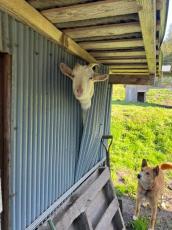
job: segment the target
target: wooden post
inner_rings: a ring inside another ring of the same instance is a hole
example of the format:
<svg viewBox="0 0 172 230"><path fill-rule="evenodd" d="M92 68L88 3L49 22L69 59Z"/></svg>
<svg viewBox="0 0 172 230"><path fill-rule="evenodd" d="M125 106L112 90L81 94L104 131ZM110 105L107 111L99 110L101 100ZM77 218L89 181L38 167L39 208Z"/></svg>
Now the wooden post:
<svg viewBox="0 0 172 230"><path fill-rule="evenodd" d="M1 81L0 88L0 159L1 163L0 168L1 168L2 186L2 198L3 204L2 221L1 225L3 230L8 230L9 228L9 172L10 150L10 138L11 116L11 56L8 54L0 54L0 83Z"/></svg>

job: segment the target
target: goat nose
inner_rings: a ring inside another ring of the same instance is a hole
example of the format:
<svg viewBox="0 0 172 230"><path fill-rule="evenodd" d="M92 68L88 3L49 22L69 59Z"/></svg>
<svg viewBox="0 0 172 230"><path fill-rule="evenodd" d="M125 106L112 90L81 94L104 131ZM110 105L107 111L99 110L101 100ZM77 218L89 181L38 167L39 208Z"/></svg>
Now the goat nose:
<svg viewBox="0 0 172 230"><path fill-rule="evenodd" d="M137 177L139 180L141 178L141 174L138 174Z"/></svg>
<svg viewBox="0 0 172 230"><path fill-rule="evenodd" d="M81 96L83 92L83 91L82 87L78 87L76 90L76 91L79 97L80 96Z"/></svg>

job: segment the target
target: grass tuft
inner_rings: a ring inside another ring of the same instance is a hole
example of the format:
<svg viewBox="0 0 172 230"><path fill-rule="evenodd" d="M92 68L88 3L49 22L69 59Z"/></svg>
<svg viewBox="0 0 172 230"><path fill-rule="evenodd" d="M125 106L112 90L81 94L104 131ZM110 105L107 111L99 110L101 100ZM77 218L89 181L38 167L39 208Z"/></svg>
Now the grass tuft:
<svg viewBox="0 0 172 230"><path fill-rule="evenodd" d="M133 230L147 230L148 228L148 224L149 222L147 218L143 217L142 218L138 218L138 219L134 221L134 220L130 222L128 227Z"/></svg>

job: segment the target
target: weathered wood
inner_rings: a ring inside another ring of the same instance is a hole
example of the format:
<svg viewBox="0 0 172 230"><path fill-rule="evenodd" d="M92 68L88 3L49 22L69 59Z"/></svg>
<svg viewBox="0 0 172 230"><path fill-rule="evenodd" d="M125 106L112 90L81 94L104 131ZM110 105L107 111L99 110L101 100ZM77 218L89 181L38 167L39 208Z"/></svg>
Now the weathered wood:
<svg viewBox="0 0 172 230"><path fill-rule="evenodd" d="M109 70L109 74L112 74L115 73L113 74L118 73L126 73L124 74L131 73L148 73L148 69L147 68L145 69L111 69Z"/></svg>
<svg viewBox="0 0 172 230"><path fill-rule="evenodd" d="M136 75L127 75L129 74L125 75L115 74L111 74L109 78L109 83L112 84L127 84L144 85L153 85L154 83L154 76L152 75L144 75L140 76Z"/></svg>
<svg viewBox="0 0 172 230"><path fill-rule="evenodd" d="M118 64L114 65L116 64L112 65L109 65L109 68L113 70L114 68L114 70L117 69L123 69L121 70L126 69L143 69L147 68L147 63L141 63L139 64Z"/></svg>
<svg viewBox="0 0 172 230"><path fill-rule="evenodd" d="M105 193L104 192L104 188L99 192L98 192L95 198L90 204L86 211L87 215L93 226L93 229L95 229L95 227L99 221L106 209L107 209L108 205L107 206L108 202L107 197Z"/></svg>
<svg viewBox="0 0 172 230"><path fill-rule="evenodd" d="M146 63L147 62L146 59L142 58L129 58L131 59L127 58L129 59L115 59L103 60L99 60L100 63L106 64L121 63Z"/></svg>
<svg viewBox="0 0 172 230"><path fill-rule="evenodd" d="M140 72L132 72L134 73L130 72L126 72L118 73L117 72L115 73L109 73L113 75L114 74L114 75L123 76L127 75L130 76L149 76L149 72L146 73L142 72L138 73Z"/></svg>
<svg viewBox="0 0 172 230"><path fill-rule="evenodd" d="M147 76L145 75L149 76L149 72L143 73L141 73L137 72L139 73L125 72L125 71L121 73L114 73L116 72L111 73L110 71L110 74L114 74L124 76L122 75L126 76L124 75L133 76Z"/></svg>
<svg viewBox="0 0 172 230"><path fill-rule="evenodd" d="M63 32L72 38L78 41L86 39L91 40L95 39L96 40L101 40L109 38L113 39L114 38L121 38L127 36L137 36L137 38L139 34L141 39L141 31L140 24L137 22L132 22L128 23L113 24L107 25L100 25L96 26L82 27L70 29L65 29L61 31ZM159 23L156 28L158 32L159 28Z"/></svg>
<svg viewBox="0 0 172 230"><path fill-rule="evenodd" d="M111 17L100 18L96 19L97 18L83 20L79 21L72 22L56 23L56 26L59 28L72 28L88 26L102 25L118 23L125 22L137 22L139 21L138 14L134 13L136 14L124 15L123 15Z"/></svg>
<svg viewBox="0 0 172 230"><path fill-rule="evenodd" d="M139 5L134 1L133 0L127 1L118 1L110 0L108 1L100 1L92 3L80 4L75 6L56 8L42 11L42 14L52 22L55 23L74 21L91 19L94 18L100 18L113 16L129 14L136 13L141 9Z"/></svg>
<svg viewBox="0 0 172 230"><path fill-rule="evenodd" d="M72 5L80 3L90 2L93 0L27 0L31 5L37 9L41 10L55 7L60 7L65 6ZM162 0L157 0L157 10L161 9L162 4Z"/></svg>
<svg viewBox="0 0 172 230"><path fill-rule="evenodd" d="M107 51L102 52L98 51L100 52L90 52L90 54L96 58L114 57L128 57L141 56L145 56L145 51L120 51L122 52L118 51L111 51L107 52Z"/></svg>
<svg viewBox="0 0 172 230"><path fill-rule="evenodd" d="M141 30L139 23L135 23L128 23L114 24L106 25L83 27L78 28L74 29L68 29L62 30L63 32L69 36L74 39L79 38L95 37L100 36L105 36L120 35L130 33L140 32Z"/></svg>
<svg viewBox="0 0 172 230"><path fill-rule="evenodd" d="M81 228L81 230L83 230L83 226L84 226L84 230L93 230L92 224L89 219L86 213L85 212L81 214L80 218L81 224L80 222Z"/></svg>
<svg viewBox="0 0 172 230"><path fill-rule="evenodd" d="M162 69L163 57L162 46L161 46L165 33L166 24L167 20L167 12L168 12L167 10L168 0L163 0L162 9L161 7L160 14L160 24L159 39L160 54L159 55L159 68L158 66L159 70L158 73L161 77L162 73Z"/></svg>
<svg viewBox="0 0 172 230"><path fill-rule="evenodd" d="M66 230L79 215L84 212L90 203L95 197L97 193L101 190L104 185L106 184L110 177L109 169L107 168L105 168L105 169L101 174L96 181L91 184L89 188L84 192L64 214L60 220L55 224L56 228L62 230Z"/></svg>
<svg viewBox="0 0 172 230"><path fill-rule="evenodd" d="M84 38L76 38L74 39L76 42L80 42L89 41L87 42L94 41L98 41L113 40L122 39L120 40L127 39L142 39L142 35L141 32L136 32L134 33L130 33L119 35L103 36L88 37Z"/></svg>
<svg viewBox="0 0 172 230"><path fill-rule="evenodd" d="M30 4L35 8L41 10L47 9L55 7L60 7L72 5L80 3L89 2L92 0L27 0L29 3Z"/></svg>
<svg viewBox="0 0 172 230"><path fill-rule="evenodd" d="M145 49L148 66L148 67L150 74L152 74L156 73L156 0L137 0L137 3L141 5L143 10L139 11L139 18L142 32L144 45Z"/></svg>
<svg viewBox="0 0 172 230"><path fill-rule="evenodd" d="M163 0L163 1L161 0L162 4L162 6L160 12L160 23L159 38L159 45L161 45L161 43L162 43L165 32L166 25L167 21L167 16L168 8L167 10L168 0Z"/></svg>
<svg viewBox="0 0 172 230"><path fill-rule="evenodd" d="M126 230L124 221L123 220L120 208L119 208L116 213L114 220L113 218L114 226L118 229Z"/></svg>
<svg viewBox="0 0 172 230"><path fill-rule="evenodd" d="M82 42L78 43L81 47L87 50L108 50L121 49L130 48L135 47L133 48L140 47L144 47L143 41L140 39L124 39L126 40L122 40L118 41L119 40L113 41L105 41L89 42Z"/></svg>
<svg viewBox="0 0 172 230"><path fill-rule="evenodd" d="M109 204L113 199L115 198L113 197L117 197L116 196L114 192L114 185L113 185L111 180L109 180L106 185L105 185L103 190L107 198Z"/></svg>
<svg viewBox="0 0 172 230"><path fill-rule="evenodd" d="M66 35L65 35L60 31L36 10L30 5L26 2L22 0L15 0L11 1L5 0L0 0L0 9L1 9L7 12L11 15L35 29L37 31L45 36L51 40L65 47L69 51L74 54L82 58L88 62L96 62L96 61L93 57L70 38Z"/></svg>
<svg viewBox="0 0 172 230"><path fill-rule="evenodd" d="M116 212L119 208L118 202L116 198L114 199L113 199L109 206L106 210L100 221L96 227L95 230L98 230L107 229L108 225L111 223L112 219L114 216Z"/></svg>
<svg viewBox="0 0 172 230"><path fill-rule="evenodd" d="M118 72L110 72L110 74L120 75L123 76L123 75L126 76L124 75L133 76L145 76L145 75L149 76L149 72L148 71L146 72L126 72L128 71L124 72L126 71L120 73Z"/></svg>

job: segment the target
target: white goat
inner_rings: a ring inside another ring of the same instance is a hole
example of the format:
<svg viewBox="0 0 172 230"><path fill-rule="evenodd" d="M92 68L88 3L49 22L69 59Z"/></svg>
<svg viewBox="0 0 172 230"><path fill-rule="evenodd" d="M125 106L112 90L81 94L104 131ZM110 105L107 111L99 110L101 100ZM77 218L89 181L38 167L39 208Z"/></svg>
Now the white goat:
<svg viewBox="0 0 172 230"><path fill-rule="evenodd" d="M73 70L65 64L63 63L60 64L60 69L62 73L70 78L73 82L73 92L75 96L75 97L80 103L83 110L86 110L90 108L91 104L91 99L94 93L94 83L104 81L108 79L108 75L106 74L100 75L96 75L93 70L93 67L98 64L83 65L77 64L75 66L73 69Z"/></svg>

